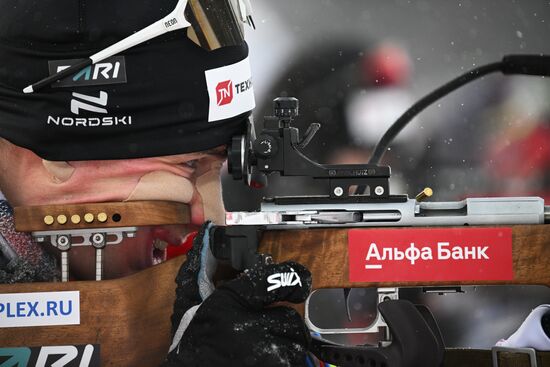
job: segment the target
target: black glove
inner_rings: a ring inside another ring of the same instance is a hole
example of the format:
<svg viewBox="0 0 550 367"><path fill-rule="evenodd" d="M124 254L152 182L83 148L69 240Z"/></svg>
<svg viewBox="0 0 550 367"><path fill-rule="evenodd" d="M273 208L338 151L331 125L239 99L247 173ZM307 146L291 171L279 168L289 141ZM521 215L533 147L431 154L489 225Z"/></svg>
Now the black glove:
<svg viewBox="0 0 550 367"><path fill-rule="evenodd" d="M212 269L205 269L211 255L208 245L208 230L204 226L177 277L177 298L172 319L175 340L164 367L221 366L306 366L306 355L310 340L309 333L300 315L293 309L281 306L265 307L282 300L297 303L305 301L311 289L311 274L304 266L293 262L267 265L259 264L218 288L209 295L205 292L204 276L198 275L202 272L212 274ZM201 302L206 293L206 299Z"/></svg>

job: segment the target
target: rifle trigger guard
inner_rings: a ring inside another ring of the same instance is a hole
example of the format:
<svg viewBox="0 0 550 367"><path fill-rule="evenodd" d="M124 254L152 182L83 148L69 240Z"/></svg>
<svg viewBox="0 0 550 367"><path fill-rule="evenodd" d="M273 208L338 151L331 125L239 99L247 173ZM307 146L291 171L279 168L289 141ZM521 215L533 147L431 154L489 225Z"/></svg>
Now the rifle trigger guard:
<svg viewBox="0 0 550 367"><path fill-rule="evenodd" d="M356 346L352 347L331 343L325 340L313 339L310 350L322 361L344 367L366 366L393 367L437 367L442 366L445 348L444 343L436 323L430 311L424 306L415 306L411 302L403 300L389 300L379 304L378 307L390 330L392 337L392 343L386 347L374 347Z"/></svg>

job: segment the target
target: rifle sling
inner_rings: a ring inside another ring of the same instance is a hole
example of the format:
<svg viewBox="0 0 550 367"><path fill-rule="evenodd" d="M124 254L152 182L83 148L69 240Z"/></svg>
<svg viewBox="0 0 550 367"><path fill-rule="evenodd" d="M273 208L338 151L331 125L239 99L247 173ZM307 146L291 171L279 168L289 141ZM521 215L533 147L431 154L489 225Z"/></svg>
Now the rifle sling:
<svg viewBox="0 0 550 367"><path fill-rule="evenodd" d="M445 354L443 367L494 367L491 350L469 349L456 349L447 349ZM498 367L529 367L531 366L528 355L524 353L506 352L498 352ZM550 366L550 352L536 352L536 356L537 362L536 366L541 367Z"/></svg>

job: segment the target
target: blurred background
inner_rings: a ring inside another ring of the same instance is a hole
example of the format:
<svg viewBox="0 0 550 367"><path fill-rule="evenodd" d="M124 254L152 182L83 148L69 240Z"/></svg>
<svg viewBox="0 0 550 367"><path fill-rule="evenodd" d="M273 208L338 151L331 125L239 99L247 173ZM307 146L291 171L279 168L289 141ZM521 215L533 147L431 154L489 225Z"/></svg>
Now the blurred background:
<svg viewBox="0 0 550 367"><path fill-rule="evenodd" d="M444 0L253 0L257 30L248 34L257 100L255 115L256 126L261 123L263 116L271 114L271 100L278 96L292 96L300 99L300 117L296 123L303 131L312 122L322 123L322 128L305 152L318 163L366 163L376 142L395 119L418 99L454 78L478 66L500 60L504 55L521 53L550 54L550 2L546 0ZM449 201L478 196L542 196L550 204L550 80L536 77L506 77L496 73L468 85L436 103L419 115L396 139L382 161L392 167L391 193L413 196L427 186L434 189L433 201ZM473 289L462 295L431 296L423 300L433 308L450 346L489 347L515 330L534 306L550 302L549 290L545 287L510 290L498 287L490 290ZM257 210L262 196L316 194L317 188L307 179L270 177L268 189L254 191L225 176L224 189L227 210ZM322 298L315 307L318 319L322 320L341 312L342 325L359 326L346 320L341 291ZM373 308L371 291L353 291L351 305L361 315L354 318L368 325ZM409 293L411 298L422 302L421 295Z"/></svg>
<svg viewBox="0 0 550 367"><path fill-rule="evenodd" d="M477 66L500 60L503 55L518 53L550 53L550 5L548 1L484 0L471 1L405 0L254 0L254 8L257 30L248 34L257 100L255 119L257 126L264 116L271 114L271 100L278 96L293 96L300 99L301 115L296 124L304 130L312 122L322 123L321 130L307 149L307 154L321 163L349 163L366 162L375 144L389 125L416 100L459 75ZM401 133L385 156L384 162L392 167L392 193L414 195L427 186L434 188L434 200L458 200L468 196L537 195L550 199L550 102L550 82L544 78L520 76L509 77L495 73L462 88L425 110ZM293 187L287 194L310 193L316 189L306 181L271 178L270 188L262 192L251 192L238 182L225 179L227 210L254 210L262 197L279 194L278 189ZM239 199L245 195L256 197L255 201Z"/></svg>

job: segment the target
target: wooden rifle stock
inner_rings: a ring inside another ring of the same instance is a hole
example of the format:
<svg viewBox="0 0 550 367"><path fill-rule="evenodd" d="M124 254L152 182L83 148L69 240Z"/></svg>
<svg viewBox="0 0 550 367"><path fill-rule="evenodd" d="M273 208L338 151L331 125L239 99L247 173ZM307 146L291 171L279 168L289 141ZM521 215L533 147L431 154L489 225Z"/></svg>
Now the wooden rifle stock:
<svg viewBox="0 0 550 367"><path fill-rule="evenodd" d="M330 288L398 287L403 286L438 286L464 284L471 285L523 284L550 286L550 225L528 225L524 226L513 226L512 236L514 281L470 281L466 282L446 281L420 282L351 283L349 279L348 248L348 229L316 229L285 231L272 231L265 233L259 252L272 254L277 262L289 260L296 261L306 266L313 275L313 289ZM393 229L406 231L406 227ZM360 230L369 231L366 227Z"/></svg>
<svg viewBox="0 0 550 367"><path fill-rule="evenodd" d="M0 328L0 347L9 347L99 344L101 351L101 365L116 367L149 367L159 365L166 355L170 341L170 317L175 297L175 276L185 257L180 257L128 277L116 280L95 282L41 283L30 284L0 285L0 294L32 292L80 291L80 325L63 326ZM313 288L381 287L413 286L417 285L436 286L456 284L461 282L381 283L350 283L348 275L348 229L304 229L283 231L268 231L264 235L258 252L272 254L276 262L291 260L301 263L310 269L313 275ZM550 225L529 225L525 226L513 226L513 257L514 279L508 282L469 282L465 284L534 284L550 286Z"/></svg>

